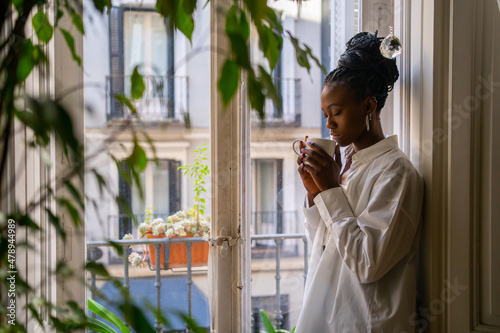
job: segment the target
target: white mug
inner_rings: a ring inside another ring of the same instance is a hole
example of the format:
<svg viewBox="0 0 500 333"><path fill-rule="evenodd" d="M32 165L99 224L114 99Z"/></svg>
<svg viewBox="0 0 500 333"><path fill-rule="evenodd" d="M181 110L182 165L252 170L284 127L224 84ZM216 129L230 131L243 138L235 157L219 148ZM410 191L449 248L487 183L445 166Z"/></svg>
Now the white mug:
<svg viewBox="0 0 500 333"><path fill-rule="evenodd" d="M314 143L321 147L324 150L333 158L334 158L335 151L336 145L336 141L330 139L316 138L308 138L307 141L310 142ZM292 147L294 151L297 155L300 155L300 150L299 152L296 148L296 143L302 141L304 141L300 139L297 139L293 142Z"/></svg>

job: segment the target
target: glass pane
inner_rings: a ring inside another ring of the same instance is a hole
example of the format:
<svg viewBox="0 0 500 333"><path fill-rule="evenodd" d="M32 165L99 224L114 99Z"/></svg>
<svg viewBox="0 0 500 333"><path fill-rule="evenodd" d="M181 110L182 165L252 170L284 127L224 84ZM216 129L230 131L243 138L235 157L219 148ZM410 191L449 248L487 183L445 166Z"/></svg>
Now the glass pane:
<svg viewBox="0 0 500 333"><path fill-rule="evenodd" d="M313 70L309 73L295 64L295 50L289 39L284 39L283 50L278 64L273 73L273 79L282 98L282 110L278 110L272 100L266 100L264 108L265 118L264 124L260 123L256 116L252 115L252 195L252 228L253 234L251 243L252 269L252 333L264 330L259 313L260 308L266 311L275 327L290 330L295 326L301 309L306 271L307 251L305 251L303 206L305 191L297 171L296 156L292 149L292 142L296 139L321 136L321 114L320 96L322 85L321 72ZM285 29L291 31L300 41L305 41L316 55L321 55L321 1L303 1L300 6L296 2L279 0L268 3L280 12L281 21ZM251 37L251 56L254 65L266 62L253 33Z"/></svg>
<svg viewBox="0 0 500 333"><path fill-rule="evenodd" d="M147 194L148 190L145 185L145 173L141 173L139 177L140 177L141 189L139 189L138 185L135 183L132 184L131 194L132 208L132 212L136 215L142 217L144 213L146 206L146 201L145 201ZM140 190L142 190L142 198L141 195Z"/></svg>
<svg viewBox="0 0 500 333"><path fill-rule="evenodd" d="M194 151L201 145L209 146L210 131L208 126L210 97L210 66L200 62L209 59L209 40L204 33L208 30L210 7L198 8L196 14L206 26L197 28L193 34L193 48L201 49L198 57L192 56L186 39L173 40L167 31L164 19L154 11L154 1L146 0L140 4L113 7L108 14L101 15L93 9L93 0L85 0L86 31L84 45L85 103L93 112L86 115L85 143L89 156L97 156L86 166L89 170L96 170L108 183L110 191L102 190L95 178L88 176L86 180L86 194L92 202L86 207L86 216L88 260L94 260L106 266L110 274L129 286L130 294L144 312L150 325L158 325L154 314L145 303L150 303L168 319L170 326L162 328L162 332L185 332L185 320L176 314L180 312L192 317L203 328L208 329L210 325L207 270L208 266L208 242L203 237L209 234L210 198L210 173L200 174L211 161L202 159ZM87 282L101 293L92 293L90 288L88 294L119 315L120 293L111 282L92 280L90 273ZM139 72L143 77L145 88L143 96L133 102L138 114L133 115L129 109L114 99L116 94L130 95L131 75L135 66L139 66ZM119 241L129 232L137 243L125 252L126 260L111 247L95 244L101 240ZM122 166L123 170L118 168L115 161L136 161L135 169ZM189 76L196 77L193 85L201 87L195 94L190 94ZM199 200L195 199L195 185L197 180L203 187ZM145 242L162 242L158 256L155 248ZM170 78L166 76L169 64L181 64L172 70ZM164 246L166 236L181 241ZM136 179L141 183L145 197L140 197ZM195 204L204 211L200 216L192 209ZM143 170L142 154L146 155L148 163ZM188 243L191 250L191 261L188 265ZM189 171L186 175L179 170L184 165ZM210 157L209 150L200 154ZM181 110L190 114L186 119ZM143 150L134 146L137 141ZM136 221L129 214L130 210Z"/></svg>
<svg viewBox="0 0 500 333"><path fill-rule="evenodd" d="M123 21L124 19L124 35L125 57L125 74L128 75L132 74L134 67L144 64L144 39L146 32L144 28L144 15L139 12L131 11L125 11Z"/></svg>
<svg viewBox="0 0 500 333"><path fill-rule="evenodd" d="M155 208L155 213L157 216L161 216L165 217L169 215L170 211L169 207L170 181L170 177L168 163L167 161L160 161L158 167L155 162L152 164L153 172L153 205Z"/></svg>

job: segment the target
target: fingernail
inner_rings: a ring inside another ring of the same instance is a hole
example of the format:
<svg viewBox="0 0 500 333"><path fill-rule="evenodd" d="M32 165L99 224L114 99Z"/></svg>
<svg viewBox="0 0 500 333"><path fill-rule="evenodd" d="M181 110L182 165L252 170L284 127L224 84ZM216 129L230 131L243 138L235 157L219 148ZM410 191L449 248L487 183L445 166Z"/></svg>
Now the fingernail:
<svg viewBox="0 0 500 333"><path fill-rule="evenodd" d="M307 140L307 144L312 144L312 142L308 141Z"/></svg>

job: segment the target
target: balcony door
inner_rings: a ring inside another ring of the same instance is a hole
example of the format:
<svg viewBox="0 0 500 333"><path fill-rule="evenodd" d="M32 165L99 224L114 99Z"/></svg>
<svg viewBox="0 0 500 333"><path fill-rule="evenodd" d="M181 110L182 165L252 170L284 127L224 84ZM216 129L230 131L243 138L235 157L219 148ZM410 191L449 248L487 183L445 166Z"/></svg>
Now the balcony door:
<svg viewBox="0 0 500 333"><path fill-rule="evenodd" d="M252 230L254 234L275 234L283 232L282 205L282 177L283 161L280 159L252 159ZM274 241L261 241L255 242L254 247L274 245Z"/></svg>
<svg viewBox="0 0 500 333"><path fill-rule="evenodd" d="M150 121L170 119L175 117L175 98L174 57L174 34L168 27L163 17L151 9L144 7L121 6L112 8L110 12L110 38L111 64L110 89L112 94L128 93L130 89L130 78L137 65L138 70L143 76L146 88L144 95L136 106L142 120ZM116 117L124 115L122 107L111 100L111 112Z"/></svg>

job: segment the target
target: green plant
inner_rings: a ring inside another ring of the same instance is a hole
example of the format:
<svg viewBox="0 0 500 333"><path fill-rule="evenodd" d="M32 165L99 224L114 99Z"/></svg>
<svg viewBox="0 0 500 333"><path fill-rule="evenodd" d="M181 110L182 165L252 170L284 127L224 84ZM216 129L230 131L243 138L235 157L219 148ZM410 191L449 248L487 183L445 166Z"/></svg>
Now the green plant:
<svg viewBox="0 0 500 333"><path fill-rule="evenodd" d="M283 329L275 329L269 317L264 310L261 309L259 312L263 323L265 328L266 328L266 331L261 331L261 333L263 332L272 333L294 333L295 331L295 327L293 328L291 332Z"/></svg>
<svg viewBox="0 0 500 333"><path fill-rule="evenodd" d="M99 303L89 298L88 299L87 305L90 311L111 323L120 329L120 332L125 333L130 333L130 331L124 323L111 311ZM100 333L117 333L117 331L112 328L107 324L104 321L88 316L89 325L88 326L89 329Z"/></svg>
<svg viewBox="0 0 500 333"><path fill-rule="evenodd" d="M195 180L195 184L193 189L194 195L194 199L196 203L194 207L197 213L196 219L199 224L200 218L200 214L204 215L206 199L202 197L203 193L207 193L205 186L206 184L205 178L209 175L210 171L208 166L203 162L208 160L206 150L207 152L206 143L199 146L192 152L196 154L196 157L192 163L185 165L179 167L178 169L183 171L184 175L188 175Z"/></svg>

